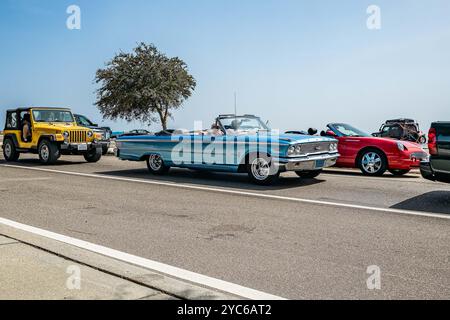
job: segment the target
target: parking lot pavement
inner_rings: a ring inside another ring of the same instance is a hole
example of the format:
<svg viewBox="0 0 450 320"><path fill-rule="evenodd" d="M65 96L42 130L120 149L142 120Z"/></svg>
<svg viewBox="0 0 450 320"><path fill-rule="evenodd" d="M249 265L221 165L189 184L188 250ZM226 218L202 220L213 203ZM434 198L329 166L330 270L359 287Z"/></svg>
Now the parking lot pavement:
<svg viewBox="0 0 450 320"><path fill-rule="evenodd" d="M106 157L96 164L88 164L75 157L64 157L56 166L42 167L31 155L18 163L16 167L0 165L1 217L90 242L127 253L286 298L357 299L404 299L408 298L443 299L450 297L450 189L447 185L424 181L417 173L400 178L387 175L381 178L368 178L355 173L328 173L311 180L301 180L288 173L274 186L264 188L249 184L245 176L175 170L162 177L149 176L143 163L122 162L112 157ZM370 290L366 282L370 265L381 269L381 290Z"/></svg>

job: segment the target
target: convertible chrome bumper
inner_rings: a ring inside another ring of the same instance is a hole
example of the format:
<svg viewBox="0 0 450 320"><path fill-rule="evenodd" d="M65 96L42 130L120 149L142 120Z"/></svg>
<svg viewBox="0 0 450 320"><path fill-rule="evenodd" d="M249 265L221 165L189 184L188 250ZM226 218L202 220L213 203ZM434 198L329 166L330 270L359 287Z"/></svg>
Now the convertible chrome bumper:
<svg viewBox="0 0 450 320"><path fill-rule="evenodd" d="M318 170L335 165L338 158L341 154L335 153L331 154L325 154L310 156L290 158L286 158L278 159L277 163L282 171L305 171Z"/></svg>

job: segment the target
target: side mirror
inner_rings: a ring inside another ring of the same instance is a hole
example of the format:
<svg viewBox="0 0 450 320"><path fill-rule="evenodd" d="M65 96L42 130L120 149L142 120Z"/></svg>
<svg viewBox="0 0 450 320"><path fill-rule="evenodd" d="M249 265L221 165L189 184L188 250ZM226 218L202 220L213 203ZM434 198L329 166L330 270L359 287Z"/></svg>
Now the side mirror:
<svg viewBox="0 0 450 320"><path fill-rule="evenodd" d="M326 132L326 136L332 137L335 138L338 136L331 130L327 130Z"/></svg>

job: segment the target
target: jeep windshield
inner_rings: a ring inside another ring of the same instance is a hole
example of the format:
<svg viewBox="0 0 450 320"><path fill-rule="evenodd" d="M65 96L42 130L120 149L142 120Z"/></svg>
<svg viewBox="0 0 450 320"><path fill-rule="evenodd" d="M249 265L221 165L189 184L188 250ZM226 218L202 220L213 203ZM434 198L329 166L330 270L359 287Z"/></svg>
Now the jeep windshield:
<svg viewBox="0 0 450 320"><path fill-rule="evenodd" d="M33 117L35 122L42 122L55 123L53 122L65 123L74 122L74 120L73 116L71 112L66 110L33 110Z"/></svg>

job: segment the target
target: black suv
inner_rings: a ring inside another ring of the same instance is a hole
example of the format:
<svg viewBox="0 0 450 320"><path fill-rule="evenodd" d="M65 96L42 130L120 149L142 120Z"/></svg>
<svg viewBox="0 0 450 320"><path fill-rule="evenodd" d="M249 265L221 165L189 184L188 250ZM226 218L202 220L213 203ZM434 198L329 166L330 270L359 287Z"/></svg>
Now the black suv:
<svg viewBox="0 0 450 320"><path fill-rule="evenodd" d="M424 178L430 180L450 183L450 122L436 122L431 125L428 138L429 140L429 146L430 160L421 163L421 173Z"/></svg>
<svg viewBox="0 0 450 320"><path fill-rule="evenodd" d="M108 127L101 127L89 120L86 116L78 114L74 114L75 119L78 125L84 127L86 127L91 129L95 132L103 134L102 135L102 139L99 143L101 144L102 148L102 154L105 155L108 151L108 149L110 145L111 136L112 132L110 128Z"/></svg>

